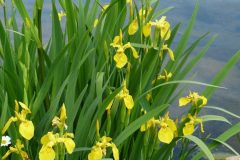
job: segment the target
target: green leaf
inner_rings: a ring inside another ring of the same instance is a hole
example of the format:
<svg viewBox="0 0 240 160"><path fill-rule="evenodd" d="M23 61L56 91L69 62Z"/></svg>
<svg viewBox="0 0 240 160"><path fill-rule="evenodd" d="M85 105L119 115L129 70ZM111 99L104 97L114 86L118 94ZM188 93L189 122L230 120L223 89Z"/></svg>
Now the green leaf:
<svg viewBox="0 0 240 160"><path fill-rule="evenodd" d="M239 133L240 133L240 122L236 124L230 128L226 131L216 138L214 139L218 139L216 140L224 142L226 141L230 138ZM211 150L215 148L219 145L219 143L213 142L208 145ZM203 153L202 152L198 152L200 153L196 154L193 158L197 160L198 159L200 159L203 155Z"/></svg>
<svg viewBox="0 0 240 160"><path fill-rule="evenodd" d="M225 122L229 124L231 124L231 122L230 122L224 117L216 115L206 115L199 117L200 118L204 121L202 122L213 121L220 121Z"/></svg>
<svg viewBox="0 0 240 160"><path fill-rule="evenodd" d="M234 66L238 61L240 57L240 49L235 55L231 57L231 58L224 66L217 74L212 81L211 84L216 85L220 85L221 83L225 78ZM216 89L217 88L212 88L208 87L204 90L203 94L205 97L210 98L213 94Z"/></svg>
<svg viewBox="0 0 240 160"><path fill-rule="evenodd" d="M232 116L236 118L239 118L240 120L240 116L238 116L238 115L231 112L223 108L228 108L230 107L224 107L222 108L213 106L204 106L204 108L208 109L212 109L217 110Z"/></svg>
<svg viewBox="0 0 240 160"><path fill-rule="evenodd" d="M184 136L184 138L186 138L190 140L196 144L197 146L198 144L198 147L202 150L209 160L214 160L214 157L209 149L206 145L207 144L203 144L205 143L200 139L194 136L190 135L188 136ZM195 159L193 158L193 160L197 160Z"/></svg>
<svg viewBox="0 0 240 160"><path fill-rule="evenodd" d="M141 125L145 123L153 117L158 115L165 110L168 106L167 104L164 104L158 107L153 109L146 114L140 117L131 123L118 135L114 141L114 143L118 146L122 144L126 139L141 127Z"/></svg>

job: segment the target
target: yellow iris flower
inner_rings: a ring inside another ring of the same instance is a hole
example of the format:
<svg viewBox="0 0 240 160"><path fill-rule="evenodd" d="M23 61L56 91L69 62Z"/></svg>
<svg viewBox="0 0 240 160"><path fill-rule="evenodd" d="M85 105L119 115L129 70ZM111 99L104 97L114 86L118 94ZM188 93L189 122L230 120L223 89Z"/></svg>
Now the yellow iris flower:
<svg viewBox="0 0 240 160"><path fill-rule="evenodd" d="M119 160L119 152L115 144L111 142L112 140L112 138L104 136L102 137L101 137L99 141L92 147L91 151L88 155L88 160L101 160L102 158L106 156L107 148L111 147L112 149L114 160Z"/></svg>
<svg viewBox="0 0 240 160"><path fill-rule="evenodd" d="M19 155L22 159L23 160L29 160L28 154L24 151L22 150L24 147L24 146L19 139L17 139L16 144L14 147L9 147L9 150L7 151L3 157L1 157L1 160L7 159L10 154L15 153Z"/></svg>
<svg viewBox="0 0 240 160"><path fill-rule="evenodd" d="M117 51L115 55L114 56L114 60L116 63L116 67L120 69L124 67L127 64L128 60L128 59L125 53L124 53L127 48L131 49L133 56L135 59L139 58L139 56L136 50L130 43L131 42L129 42L124 45L123 46L122 39L122 32L120 29L120 34L119 36L115 36L115 37L113 41L110 45L115 48L117 48Z"/></svg>
<svg viewBox="0 0 240 160"><path fill-rule="evenodd" d="M74 136L72 133L66 133L62 136L61 137L58 133L54 134L52 133L54 132L49 132L41 138L41 144L43 145L41 149L40 150L39 155L39 159L42 160L54 160L55 158L55 152L53 148L56 145L60 143L63 143L68 153L71 154L73 151L75 147L75 142L71 139L75 137Z"/></svg>
<svg viewBox="0 0 240 160"><path fill-rule="evenodd" d="M189 114L188 115L189 121L185 123L185 125L183 129L183 133L184 135L185 136L193 134L195 125L199 123L200 124L201 132L204 132L203 124L202 119L196 117L198 116L196 114L193 116Z"/></svg>
<svg viewBox="0 0 240 160"><path fill-rule="evenodd" d="M151 22L151 26L155 26L156 28L156 29L160 30L160 37L165 40L168 40L170 38L171 34L170 26L169 22L166 21L166 16L163 16L159 19L161 20L156 20L155 22Z"/></svg>
<svg viewBox="0 0 240 160"><path fill-rule="evenodd" d="M129 93L129 91L126 86L126 82L124 79L123 84L123 88L118 95L117 98L125 100L124 101L124 103L127 109L131 110L134 106L134 102L132 97Z"/></svg>
<svg viewBox="0 0 240 160"><path fill-rule="evenodd" d="M26 119L27 114L31 113L30 109L27 107L24 103L15 101L15 117L11 117L7 122L3 128L2 132L2 136L4 134L13 122L20 122L19 127L19 132L25 139L30 140L34 135L34 126L32 122ZM20 113L19 111L19 103L21 107L22 108Z"/></svg>
<svg viewBox="0 0 240 160"><path fill-rule="evenodd" d="M158 137L161 142L169 144L173 139L174 137L174 135L177 130L177 128L175 122L171 119L169 117L169 113L167 113L160 121L160 125L161 127L158 133Z"/></svg>
<svg viewBox="0 0 240 160"><path fill-rule="evenodd" d="M185 97L180 98L179 100L179 104L180 108L182 106L188 105L186 104L192 103L194 105L198 105L198 102L201 101L203 102L198 106L200 107L205 106L207 103L207 98L203 96L201 96L196 92L192 92L190 91L189 95Z"/></svg>
<svg viewBox="0 0 240 160"><path fill-rule="evenodd" d="M159 80L163 80L167 81L172 77L172 73L170 72L168 73L164 68L164 72L162 74L158 75L156 79L152 81L152 85L153 84L157 81Z"/></svg>

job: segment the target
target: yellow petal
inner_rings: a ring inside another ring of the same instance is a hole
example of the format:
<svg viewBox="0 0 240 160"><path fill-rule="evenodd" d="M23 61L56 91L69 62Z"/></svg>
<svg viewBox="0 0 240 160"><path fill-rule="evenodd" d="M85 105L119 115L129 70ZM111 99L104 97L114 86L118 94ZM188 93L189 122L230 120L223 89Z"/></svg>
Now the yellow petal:
<svg viewBox="0 0 240 160"><path fill-rule="evenodd" d="M130 48L131 48L133 56L135 59L139 58L139 56L135 48L131 46Z"/></svg>
<svg viewBox="0 0 240 160"><path fill-rule="evenodd" d="M133 99L131 95L126 95L124 98L124 103L127 109L131 110L133 108L134 104L134 103Z"/></svg>
<svg viewBox="0 0 240 160"><path fill-rule="evenodd" d="M75 148L75 142L70 138L64 138L64 142L66 149L69 154L71 154Z"/></svg>
<svg viewBox="0 0 240 160"><path fill-rule="evenodd" d="M133 35L137 32L138 28L138 23L137 19L136 19L132 21L128 28L128 33L129 35Z"/></svg>
<svg viewBox="0 0 240 160"><path fill-rule="evenodd" d="M169 128L167 127L161 127L160 131L158 133L158 137L161 142L169 144L173 139L174 137L173 131Z"/></svg>
<svg viewBox="0 0 240 160"><path fill-rule="evenodd" d="M201 107L206 105L207 103L207 98L203 96L200 96L201 101L202 99L202 104L199 106Z"/></svg>
<svg viewBox="0 0 240 160"><path fill-rule="evenodd" d="M183 97L179 99L179 104L180 108L182 106L184 106L191 102L191 99L187 97Z"/></svg>
<svg viewBox="0 0 240 160"><path fill-rule="evenodd" d="M114 56L114 60L116 63L116 67L120 69L122 68L127 64L128 60L127 56L123 53L121 52L117 52Z"/></svg>
<svg viewBox="0 0 240 160"><path fill-rule="evenodd" d="M194 130L194 125L191 123L186 123L183 129L183 132L184 136L185 136L193 134Z"/></svg>
<svg viewBox="0 0 240 160"><path fill-rule="evenodd" d="M168 47L168 52L171 60L174 61L175 60L173 51L169 48Z"/></svg>
<svg viewBox="0 0 240 160"><path fill-rule="evenodd" d="M53 143L55 141L55 137L52 132L49 132L41 138L41 144L46 145L50 142L52 141Z"/></svg>
<svg viewBox="0 0 240 160"><path fill-rule="evenodd" d="M151 23L146 23L148 24L144 25L142 30L143 34L145 37L149 37L151 33Z"/></svg>
<svg viewBox="0 0 240 160"><path fill-rule="evenodd" d="M67 118L67 116L65 104L63 104L61 108L60 115L60 119L62 123L65 123L65 121Z"/></svg>
<svg viewBox="0 0 240 160"><path fill-rule="evenodd" d="M19 103L23 110L25 110L27 113L31 113L30 109L26 106L28 105L23 104L25 103L20 102Z"/></svg>
<svg viewBox="0 0 240 160"><path fill-rule="evenodd" d="M118 149L115 144L112 143L111 145L113 153L114 160L119 160L119 153Z"/></svg>
<svg viewBox="0 0 240 160"><path fill-rule="evenodd" d="M170 28L170 24L166 21L163 22L163 27L161 27L161 30L160 35L163 40L164 36L166 41L167 40L170 38L171 33Z"/></svg>
<svg viewBox="0 0 240 160"><path fill-rule="evenodd" d="M26 121L28 120L21 122L19 126L19 132L25 139L30 140L34 135L34 126L32 122L33 121Z"/></svg>
<svg viewBox="0 0 240 160"><path fill-rule="evenodd" d="M175 122L171 119L168 119L166 123L167 123L169 128L174 132L178 130L177 129Z"/></svg>
<svg viewBox="0 0 240 160"><path fill-rule="evenodd" d="M44 147L43 145L39 153L39 160L54 160L55 158L55 153L53 149L54 148L49 147L44 145Z"/></svg>
<svg viewBox="0 0 240 160"><path fill-rule="evenodd" d="M101 160L103 156L101 148L97 147L93 147L91 151L88 155L88 160Z"/></svg>

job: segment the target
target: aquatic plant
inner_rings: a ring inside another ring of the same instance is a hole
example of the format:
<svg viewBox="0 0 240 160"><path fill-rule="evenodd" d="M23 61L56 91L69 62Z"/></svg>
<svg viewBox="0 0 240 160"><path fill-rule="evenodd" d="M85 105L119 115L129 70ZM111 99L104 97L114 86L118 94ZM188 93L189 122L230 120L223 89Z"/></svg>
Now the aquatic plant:
<svg viewBox="0 0 240 160"><path fill-rule="evenodd" d="M235 153L239 154L224 142L231 137L240 132L239 122L218 137L210 137L203 134L206 121L216 120L229 123L227 119L218 115L200 115L200 111L208 109L207 102L217 88L224 89L219 86L224 78L240 57L240 52L236 53L219 72L213 79L211 84L190 80L186 80L186 77L199 62L213 42L217 36L211 37L202 49L195 55L191 54L202 40L208 37L206 33L188 46L190 36L196 17L199 5L198 1L187 26L175 47L171 46L180 27L180 23L173 27L164 15L170 8L158 10L159 1L143 0L137 4L131 0L112 0L108 5L103 5L96 0L92 1L52 0L51 20L52 24L50 40L43 43L42 16L43 0L36 0L32 17L21 0L14 0L10 3L1 0L0 4L3 9L3 16L0 22L0 66L0 95L1 117L0 126L2 137L0 152L1 159L40 159L45 160L60 159L100 159L112 157L116 159L172 159L176 153L180 160L191 156L196 159L206 156L210 159L214 159L211 150L222 143ZM168 110L169 106L189 108L187 113L182 112L178 117L172 118ZM201 85L206 88L201 94L191 90L189 95L185 95L188 85ZM232 115L234 114L220 108L213 108ZM173 106L177 100L180 106ZM181 152L175 152L177 146ZM6 139L5 134L12 138ZM22 21L17 20L21 17Z"/></svg>

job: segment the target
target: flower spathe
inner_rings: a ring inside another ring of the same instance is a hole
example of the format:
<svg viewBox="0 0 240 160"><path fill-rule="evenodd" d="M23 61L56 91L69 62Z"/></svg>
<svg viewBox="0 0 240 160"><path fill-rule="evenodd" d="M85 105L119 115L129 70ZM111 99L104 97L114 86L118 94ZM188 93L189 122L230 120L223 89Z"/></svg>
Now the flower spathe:
<svg viewBox="0 0 240 160"><path fill-rule="evenodd" d="M107 148L112 148L112 149L114 160L119 160L119 152L115 144L111 142L113 138L104 136L102 137L101 137L99 141L95 143L97 144L93 146L90 153L88 155L88 160L100 160L104 157L106 156Z"/></svg>
<svg viewBox="0 0 240 160"><path fill-rule="evenodd" d="M179 106L181 107L186 105L190 103L192 103L194 105L198 105L198 102L201 101L202 101L200 105L198 106L201 107L202 107L206 105L207 103L207 98L203 96L201 96L196 92L192 92L190 91L189 95L185 97L180 98L179 101Z"/></svg>
<svg viewBox="0 0 240 160"><path fill-rule="evenodd" d="M1 142L1 146L7 146L11 144L11 138L8 136L2 136Z"/></svg>
<svg viewBox="0 0 240 160"><path fill-rule="evenodd" d="M139 58L139 56L135 48L133 47L132 46L130 42L129 42L124 45L122 42L122 32L120 29L120 33L119 36L115 36L114 40L113 41L110 45L115 48L117 48L116 54L114 56L114 58L113 58L116 63L116 67L120 69L124 67L127 64L128 60L127 55L126 57L125 50L127 49L131 49L133 56L135 59Z"/></svg>
<svg viewBox="0 0 240 160"><path fill-rule="evenodd" d="M15 117L10 117L10 118L7 122L3 128L2 133L3 134L4 134L13 122L20 122L19 127L19 132L25 139L30 140L34 135L34 126L32 122L32 121L27 120L26 116L31 113L30 109L24 103L15 101ZM21 112L19 112L19 103L21 107Z"/></svg>

